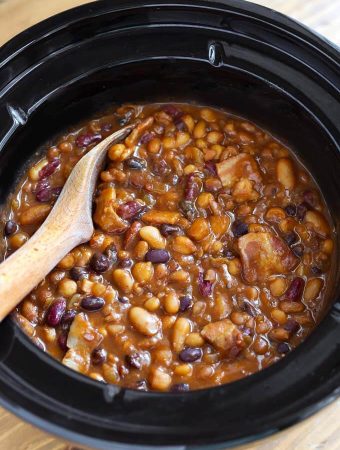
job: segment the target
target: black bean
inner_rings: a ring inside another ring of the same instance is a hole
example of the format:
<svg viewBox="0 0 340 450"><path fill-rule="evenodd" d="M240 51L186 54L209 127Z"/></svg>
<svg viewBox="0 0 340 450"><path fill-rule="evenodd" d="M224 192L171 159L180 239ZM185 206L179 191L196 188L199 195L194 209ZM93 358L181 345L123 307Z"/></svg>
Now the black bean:
<svg viewBox="0 0 340 450"><path fill-rule="evenodd" d="M120 260L119 265L119 267L124 268L128 268L132 267L133 263L132 259L128 258L127 258Z"/></svg>
<svg viewBox="0 0 340 450"><path fill-rule="evenodd" d="M170 255L168 251L161 249L151 249L146 253L145 257L145 261L148 261L154 263L165 263L169 261L170 257Z"/></svg>
<svg viewBox="0 0 340 450"><path fill-rule="evenodd" d="M256 308L248 301L244 301L243 306L243 310L248 314L253 317L256 317L257 313Z"/></svg>
<svg viewBox="0 0 340 450"><path fill-rule="evenodd" d="M225 247L222 252L223 256L227 258L228 259L234 259L235 257L235 255L233 251L232 251L227 247Z"/></svg>
<svg viewBox="0 0 340 450"><path fill-rule="evenodd" d="M192 306L192 297L186 295L181 297L180 298L180 305L179 310L182 312L186 311L188 309Z"/></svg>
<svg viewBox="0 0 340 450"><path fill-rule="evenodd" d="M296 205L292 204L290 204L285 207L285 211L288 216L292 216L292 217L296 215L297 211L297 209Z"/></svg>
<svg viewBox="0 0 340 450"><path fill-rule="evenodd" d="M178 235L183 234L183 231L180 226L167 224L162 224L160 228L160 231L162 235L166 237L172 235Z"/></svg>
<svg viewBox="0 0 340 450"><path fill-rule="evenodd" d="M73 267L70 271L70 277L75 281L79 281L83 279L88 277L89 273L87 269L83 267Z"/></svg>
<svg viewBox="0 0 340 450"><path fill-rule="evenodd" d="M317 266L312 266L311 269L311 273L314 275L318 275L322 274L322 270Z"/></svg>
<svg viewBox="0 0 340 450"><path fill-rule="evenodd" d="M118 259L117 253L117 249L114 243L111 243L110 245L105 248L104 252L105 256L107 256L110 261L112 265L116 263Z"/></svg>
<svg viewBox="0 0 340 450"><path fill-rule="evenodd" d="M290 351L290 347L287 343L283 342L282 342L277 345L277 351L280 353L285 354L289 352Z"/></svg>
<svg viewBox="0 0 340 450"><path fill-rule="evenodd" d="M10 220L8 221L7 221L5 225L4 232L6 236L9 236L15 233L18 229L18 225L14 221Z"/></svg>
<svg viewBox="0 0 340 450"><path fill-rule="evenodd" d="M103 254L94 254L90 261L90 266L95 272L99 273L103 273L107 271L110 268L111 264L109 258Z"/></svg>
<svg viewBox="0 0 340 450"><path fill-rule="evenodd" d="M145 380L141 380L137 381L134 387L136 390L143 391L147 391L148 389L147 385L147 381Z"/></svg>
<svg viewBox="0 0 340 450"><path fill-rule="evenodd" d="M127 168L135 170L143 170L147 167L147 163L145 159L140 158L136 157L132 157L125 160L124 165Z"/></svg>
<svg viewBox="0 0 340 450"><path fill-rule="evenodd" d="M177 383L179 384L175 384L171 387L170 391L175 393L186 392L190 390L189 384L185 383Z"/></svg>
<svg viewBox="0 0 340 450"><path fill-rule="evenodd" d="M188 363L197 361L198 360L201 358L203 353L201 348L196 348L188 347L184 349L179 353L179 358L184 362L188 362Z"/></svg>
<svg viewBox="0 0 340 450"><path fill-rule="evenodd" d="M129 298L125 296L120 296L119 298L118 296L118 301L123 304L129 304Z"/></svg>
<svg viewBox="0 0 340 450"><path fill-rule="evenodd" d="M48 325L53 327L57 326L60 322L65 312L66 308L66 301L64 298L60 298L53 301L48 310L47 316L46 317L46 321Z"/></svg>
<svg viewBox="0 0 340 450"><path fill-rule="evenodd" d="M248 233L248 225L240 220L235 220L233 223L231 228L234 235L234 237L240 237Z"/></svg>
<svg viewBox="0 0 340 450"><path fill-rule="evenodd" d="M298 257L301 257L302 256L304 252L304 248L302 244L298 244L293 247L292 248L293 253Z"/></svg>
<svg viewBox="0 0 340 450"><path fill-rule="evenodd" d="M297 242L298 240L298 235L293 231L290 232L285 234L283 237L286 243L290 246Z"/></svg>
<svg viewBox="0 0 340 450"><path fill-rule="evenodd" d="M299 220L303 220L306 213L310 208L310 205L308 203L304 202L297 206L297 211L296 215Z"/></svg>
<svg viewBox="0 0 340 450"><path fill-rule="evenodd" d="M138 370L140 370L142 366L142 363L140 354L136 353L131 353L133 354L127 355L125 356L125 360L127 365Z"/></svg>
<svg viewBox="0 0 340 450"><path fill-rule="evenodd" d="M100 365L106 362L107 357L107 353L105 349L101 348L94 349L91 355L91 360L94 365Z"/></svg>
<svg viewBox="0 0 340 450"><path fill-rule="evenodd" d="M105 304L105 302L103 298L90 295L88 295L81 300L81 307L86 310L89 311L97 311L101 309Z"/></svg>

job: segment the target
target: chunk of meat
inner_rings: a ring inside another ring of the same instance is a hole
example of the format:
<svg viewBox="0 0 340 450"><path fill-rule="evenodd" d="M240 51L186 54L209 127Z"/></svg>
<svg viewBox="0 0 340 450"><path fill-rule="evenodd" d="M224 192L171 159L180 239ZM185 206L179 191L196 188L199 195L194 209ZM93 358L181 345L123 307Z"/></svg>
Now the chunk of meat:
<svg viewBox="0 0 340 450"><path fill-rule="evenodd" d="M143 221L147 223L158 224L156 225L163 224L169 224L173 225L177 223L177 221L181 218L181 214L177 212L167 211L155 210L155 209L145 213L143 216Z"/></svg>
<svg viewBox="0 0 340 450"><path fill-rule="evenodd" d="M115 189L110 187L111 188L104 189L96 200L96 210L93 218L95 223L103 230L110 233L121 233L127 230L129 223L117 215L115 210L115 206L116 194Z"/></svg>
<svg viewBox="0 0 340 450"><path fill-rule="evenodd" d="M72 369L82 373L87 373L90 365L90 357L93 350L98 347L101 342L103 337L90 323L87 317L84 313L79 313L74 319L70 328L67 341L67 346L69 349L61 362L65 365Z"/></svg>
<svg viewBox="0 0 340 450"><path fill-rule="evenodd" d="M262 179L258 165L254 158L250 154L242 153L235 156L233 156L216 164L217 172L223 186L227 188L231 188L239 181L243 178L248 179L256 183L260 183Z"/></svg>
<svg viewBox="0 0 340 450"><path fill-rule="evenodd" d="M241 180L236 183L233 189L232 194L234 200L238 203L242 203L248 201L254 201L258 200L259 196L259 193L255 190L253 185L254 183L248 179L244 178L241 179Z"/></svg>
<svg viewBox="0 0 340 450"><path fill-rule="evenodd" d="M229 319L224 319L219 321L208 324L202 329L201 334L204 338L218 350L224 352L228 352L236 346L240 348L240 349L244 347L244 342L243 337L241 332L235 324Z"/></svg>
<svg viewBox="0 0 340 450"><path fill-rule="evenodd" d="M243 276L246 282L250 283L254 283L258 281L263 281L269 276L275 274L285 274L294 268L297 264L299 260L282 240L270 232L252 232L238 238L238 246L241 258L243 271Z"/></svg>

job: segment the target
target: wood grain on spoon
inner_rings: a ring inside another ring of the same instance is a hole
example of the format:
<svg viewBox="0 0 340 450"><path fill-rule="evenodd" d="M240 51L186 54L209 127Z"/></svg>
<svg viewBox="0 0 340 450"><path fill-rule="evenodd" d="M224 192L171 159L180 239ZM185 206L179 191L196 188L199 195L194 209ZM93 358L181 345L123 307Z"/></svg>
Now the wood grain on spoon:
<svg viewBox="0 0 340 450"><path fill-rule="evenodd" d="M3 262L0 266L0 322L4 319L20 302L59 262L67 253L80 244L89 240L93 232L92 209L93 197L96 181L106 155L106 151L109 145L118 142L127 136L136 125L131 124L112 134L97 145L78 162L69 177L57 201L46 220L29 241Z"/></svg>

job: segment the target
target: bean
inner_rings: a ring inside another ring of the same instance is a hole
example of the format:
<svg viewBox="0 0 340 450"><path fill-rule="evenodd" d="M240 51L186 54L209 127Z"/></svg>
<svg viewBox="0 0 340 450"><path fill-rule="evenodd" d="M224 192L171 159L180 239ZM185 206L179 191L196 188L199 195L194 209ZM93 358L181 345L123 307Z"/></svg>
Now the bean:
<svg viewBox="0 0 340 450"><path fill-rule="evenodd" d="M297 212L297 208L296 205L290 204L285 207L285 211L287 215L293 217L295 216Z"/></svg>
<svg viewBox="0 0 340 450"><path fill-rule="evenodd" d="M203 272L199 272L198 279L198 284L199 290L202 296L209 296L212 294L212 290L213 284L210 280L205 280L204 277Z"/></svg>
<svg viewBox="0 0 340 450"><path fill-rule="evenodd" d="M146 252L145 257L145 261L149 261L153 263L166 263L168 262L170 258L170 254L168 251L161 249L153 249Z"/></svg>
<svg viewBox="0 0 340 450"><path fill-rule="evenodd" d="M77 313L77 311L75 310L69 310L65 312L61 320L61 323L66 325L69 326L70 326L74 319Z"/></svg>
<svg viewBox="0 0 340 450"><path fill-rule="evenodd" d="M98 273L103 273L110 269L111 264L109 258L103 254L94 254L91 259L90 261L90 265L91 269Z"/></svg>
<svg viewBox="0 0 340 450"><path fill-rule="evenodd" d="M146 204L135 201L129 201L129 202L119 205L116 211L119 216L123 219L127 219L128 220L133 218L137 216L137 215L145 210L145 205Z"/></svg>
<svg viewBox="0 0 340 450"><path fill-rule="evenodd" d="M293 231L290 232L285 234L283 237L286 243L290 246L291 246L298 241L298 237L296 233Z"/></svg>
<svg viewBox="0 0 340 450"><path fill-rule="evenodd" d="M57 341L60 348L65 352L68 350L67 344L68 334L67 332L63 331L63 332L59 334Z"/></svg>
<svg viewBox="0 0 340 450"><path fill-rule="evenodd" d="M124 268L122 269L126 269L132 267L133 263L133 260L130 258L124 258L119 261L119 267Z"/></svg>
<svg viewBox="0 0 340 450"><path fill-rule="evenodd" d="M307 211L310 209L309 204L305 203L307 202L303 202L297 206L297 211L296 215L299 220L303 220Z"/></svg>
<svg viewBox="0 0 340 450"><path fill-rule="evenodd" d="M293 253L298 257L302 257L302 256L304 252L304 248L302 244L299 244L292 247L292 249Z"/></svg>
<svg viewBox="0 0 340 450"><path fill-rule="evenodd" d="M48 310L46 318L46 322L49 326L53 327L57 326L60 322L65 312L66 308L66 300L62 298L60 298L53 301Z"/></svg>
<svg viewBox="0 0 340 450"><path fill-rule="evenodd" d="M76 282L68 278L63 278L58 284L58 293L63 296L66 297L72 297L75 293L76 295L77 291L78 287Z"/></svg>
<svg viewBox="0 0 340 450"><path fill-rule="evenodd" d="M179 352L183 349L185 340L188 334L190 333L191 329L191 324L189 320L185 318L182 317L177 319L173 327L172 344L175 352Z"/></svg>
<svg viewBox="0 0 340 450"><path fill-rule="evenodd" d="M190 390L190 388L189 384L185 383L177 383L179 384L175 384L170 388L171 392L176 393L186 392Z"/></svg>
<svg viewBox="0 0 340 450"><path fill-rule="evenodd" d="M279 297L279 296L283 295L286 289L286 281L284 278L280 277L270 282L270 286L269 284L271 294L275 297Z"/></svg>
<svg viewBox="0 0 340 450"><path fill-rule="evenodd" d="M153 266L151 262L138 262L133 266L132 270L132 274L136 281L140 283L145 283L151 280L153 276L154 272L154 270Z"/></svg>
<svg viewBox="0 0 340 450"><path fill-rule="evenodd" d="M171 376L167 373L165 373L161 368L157 368L153 370L152 370L150 374L149 381L152 388L156 390L162 391L166 391L170 387L172 380Z"/></svg>
<svg viewBox="0 0 340 450"><path fill-rule="evenodd" d="M288 331L290 333L295 333L299 330L300 326L298 322L293 319L288 319L285 325L284 324L284 329Z"/></svg>
<svg viewBox="0 0 340 450"><path fill-rule="evenodd" d="M128 366L135 369L140 370L142 366L142 364L141 355L136 352L125 356L125 360Z"/></svg>
<svg viewBox="0 0 340 450"><path fill-rule="evenodd" d="M41 169L39 172L39 179L43 179L48 177L52 175L57 169L60 165L61 163L60 159L56 158L54 158L51 162L47 164L43 167Z"/></svg>
<svg viewBox="0 0 340 450"><path fill-rule="evenodd" d="M84 310L91 311L97 311L103 308L105 304L105 300L103 298L90 295L88 295L81 300L81 306Z"/></svg>
<svg viewBox="0 0 340 450"><path fill-rule="evenodd" d="M189 255L193 253L198 249L195 245L188 237L184 236L176 236L173 241L172 244L173 250L184 255Z"/></svg>
<svg viewBox="0 0 340 450"><path fill-rule="evenodd" d="M185 342L185 344L189 347L201 347L205 344L205 340L204 339L199 333L191 333L186 337Z"/></svg>
<svg viewBox="0 0 340 450"><path fill-rule="evenodd" d="M179 299L176 293L175 292L171 292L167 294L164 299L164 307L165 311L169 314L177 314L177 313L179 310L180 304Z"/></svg>
<svg viewBox="0 0 340 450"><path fill-rule="evenodd" d="M190 227L187 231L188 235L193 239L197 241L199 241L203 239L209 235L210 230L208 221L204 218L196 218Z"/></svg>
<svg viewBox="0 0 340 450"><path fill-rule="evenodd" d="M99 133L85 133L87 134L82 134L78 135L75 142L78 147L81 148L85 148L94 143L99 142L102 138L101 134Z"/></svg>
<svg viewBox="0 0 340 450"><path fill-rule="evenodd" d="M143 305L145 309L146 309L150 312L155 312L160 306L160 300L156 297L151 297L145 301Z"/></svg>
<svg viewBox="0 0 340 450"><path fill-rule="evenodd" d="M146 226L141 228L139 232L142 239L146 241L152 248L157 249L164 249L166 245L166 241L157 228L153 226Z"/></svg>
<svg viewBox="0 0 340 450"><path fill-rule="evenodd" d="M276 172L278 181L285 187L285 189L291 190L294 188L296 179L295 181L294 167L292 161L288 158L282 158L278 160L276 167Z"/></svg>
<svg viewBox="0 0 340 450"><path fill-rule="evenodd" d="M28 225L37 224L42 222L45 220L51 209L51 205L40 204L42 205L35 205L30 207L21 213L20 218L20 224L23 225Z"/></svg>
<svg viewBox="0 0 340 450"><path fill-rule="evenodd" d="M184 349L179 353L179 358L184 362L192 363L202 358L203 353L201 348L196 348L188 347Z"/></svg>
<svg viewBox="0 0 340 450"><path fill-rule="evenodd" d="M190 308L191 307L193 302L192 301L192 297L191 297L187 295L185 296L180 297L180 302L179 311L183 312Z"/></svg>
<svg viewBox="0 0 340 450"><path fill-rule="evenodd" d="M15 234L11 236L10 235L9 241L10 247L13 249L17 249L19 248L27 242L29 238L28 234L23 232L19 232Z"/></svg>
<svg viewBox="0 0 340 450"><path fill-rule="evenodd" d="M232 225L231 227L234 237L238 238L248 233L248 225L240 220L235 220Z"/></svg>
<svg viewBox="0 0 340 450"><path fill-rule="evenodd" d="M301 300L301 299L305 284L305 282L302 278L298 277L294 278L289 287L284 295L285 300L297 302Z"/></svg>
<svg viewBox="0 0 340 450"><path fill-rule="evenodd" d="M322 288L324 283L322 279L320 278L314 278L309 280L308 279L304 293L304 300L307 302L311 302L315 300L318 296Z"/></svg>
<svg viewBox="0 0 340 450"><path fill-rule="evenodd" d="M106 248L105 247L104 254L109 260L112 265L116 263L118 259L117 254L117 249L114 243L110 243Z"/></svg>
<svg viewBox="0 0 340 450"><path fill-rule="evenodd" d="M89 275L89 273L87 269L83 267L73 267L70 271L70 277L75 281L79 281L88 277Z"/></svg>
<svg viewBox="0 0 340 450"><path fill-rule="evenodd" d="M143 308L139 307L132 307L129 311L129 317L130 321L135 328L141 333L147 336L152 336L156 334L160 330L161 326L161 322L157 316L150 313Z"/></svg>
<svg viewBox="0 0 340 450"><path fill-rule="evenodd" d="M282 342L277 345L277 351L280 353L284 354L289 353L290 349L290 347L286 342Z"/></svg>
<svg viewBox="0 0 340 450"><path fill-rule="evenodd" d="M91 360L94 365L100 365L106 362L107 358L107 354L106 350L102 348L94 349L91 355Z"/></svg>
<svg viewBox="0 0 340 450"><path fill-rule="evenodd" d="M163 236L167 237L171 235L178 235L183 234L183 231L180 226L167 224L162 224L160 228L160 231Z"/></svg>
<svg viewBox="0 0 340 450"><path fill-rule="evenodd" d="M18 231L18 226L16 222L12 220L8 220L5 225L4 232L6 236L9 236L13 234Z"/></svg>
<svg viewBox="0 0 340 450"><path fill-rule="evenodd" d="M322 237L326 237L328 236L330 232L330 228L324 216L318 211L307 211L304 218L304 221L310 224L316 233L320 235Z"/></svg>
<svg viewBox="0 0 340 450"><path fill-rule="evenodd" d="M133 285L134 281L130 273L130 272L125 269L115 269L113 272L113 280L118 287L119 288L126 294L131 292Z"/></svg>
<svg viewBox="0 0 340 450"><path fill-rule="evenodd" d="M127 168L134 170L142 170L146 169L147 165L147 164L146 160L141 158L136 157L132 157L127 159L124 161L124 166Z"/></svg>

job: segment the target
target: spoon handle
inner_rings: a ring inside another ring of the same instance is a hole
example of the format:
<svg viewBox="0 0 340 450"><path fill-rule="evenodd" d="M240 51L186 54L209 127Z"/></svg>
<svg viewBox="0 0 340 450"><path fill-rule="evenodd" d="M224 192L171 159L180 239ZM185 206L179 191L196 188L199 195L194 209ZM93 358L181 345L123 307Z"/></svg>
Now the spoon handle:
<svg viewBox="0 0 340 450"><path fill-rule="evenodd" d="M59 262L66 254L79 244L84 241L82 233L75 232L71 234L67 233L56 224L50 222L41 227L29 240L25 245L20 248L0 265L0 323L12 310L30 291L34 289L37 285Z"/></svg>

